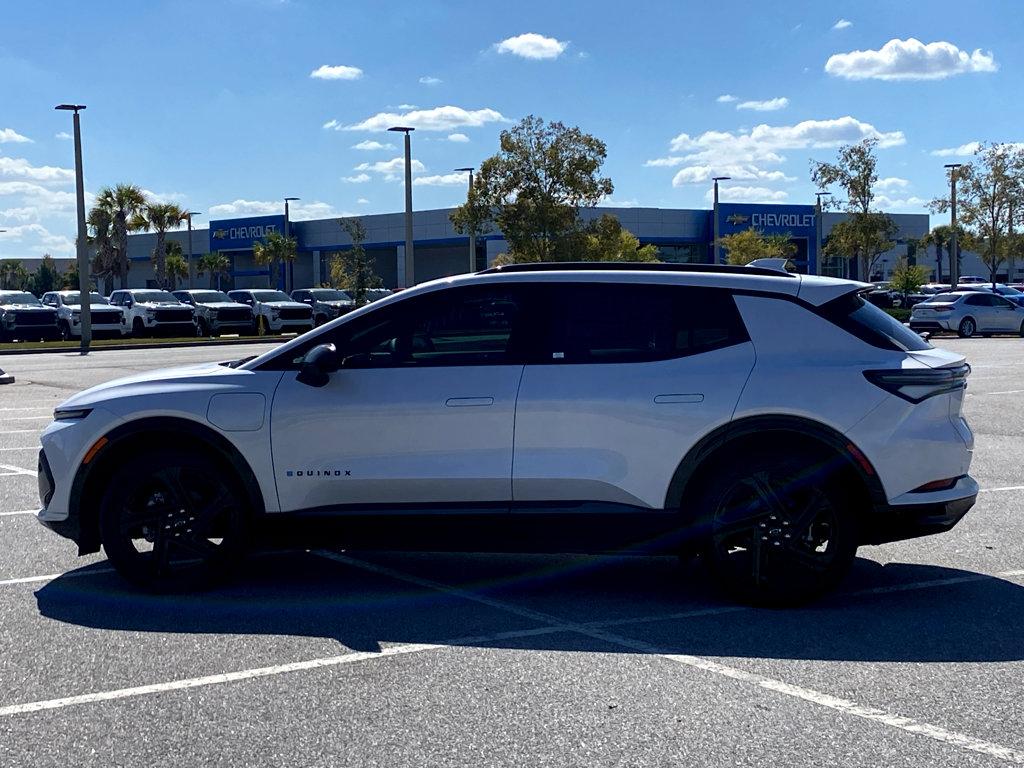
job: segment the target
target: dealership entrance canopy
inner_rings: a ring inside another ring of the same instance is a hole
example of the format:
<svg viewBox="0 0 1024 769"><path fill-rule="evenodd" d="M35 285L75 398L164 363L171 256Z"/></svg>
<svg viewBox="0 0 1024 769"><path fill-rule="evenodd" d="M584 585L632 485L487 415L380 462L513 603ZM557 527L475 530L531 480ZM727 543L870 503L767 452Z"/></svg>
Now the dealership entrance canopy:
<svg viewBox="0 0 1024 769"><path fill-rule="evenodd" d="M655 244L662 261L702 264L713 261L713 212L705 209L636 208L586 208L579 211L583 222L611 213L644 244ZM224 288L266 287L270 283L285 288L284 271L272 279L266 267L253 263L253 244L273 232L285 234L284 214L210 221L209 229L193 231L194 254L217 250L231 259L230 275L221 283ZM814 206L722 203L718 211L720 237L753 228L767 235L787 235L797 247L793 261L800 272L819 272L818 225ZM469 238L455 232L449 218L452 208L413 212L415 275L418 282L469 271ZM290 280L295 289L329 282L329 261L352 244L337 218L289 222L289 233L297 240L298 253ZM401 286L404 278L404 213L391 213L361 216L368 235L364 245L386 287ZM928 214L891 214L897 228L896 247L879 260L880 272L887 273L902 255L913 257L915 242L929 232ZM133 262L130 278L132 286L152 284L155 278L150 260L156 237L147 233L130 236L129 255ZM496 230L476 238L475 268L483 269L508 248L502 234ZM821 273L854 277L856 267L843 258L821 264ZM821 237L826 239L833 226L844 218L843 214L824 213L821 222ZM185 243L185 232L168 232L167 239ZM209 276L197 277L197 285L208 286Z"/></svg>

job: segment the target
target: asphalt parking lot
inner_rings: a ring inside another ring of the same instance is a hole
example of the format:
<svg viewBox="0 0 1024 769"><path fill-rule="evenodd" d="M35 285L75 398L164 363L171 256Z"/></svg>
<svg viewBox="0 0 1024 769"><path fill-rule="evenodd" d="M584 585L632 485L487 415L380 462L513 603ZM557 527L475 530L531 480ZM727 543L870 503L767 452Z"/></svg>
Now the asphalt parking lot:
<svg viewBox="0 0 1024 769"><path fill-rule="evenodd" d="M73 546L35 523L37 437L57 403L79 389L114 377L161 366L247 355L267 347L102 352L89 355L4 356L0 363L18 382L0 388L0 763L4 765L410 765L847 765L980 766L1024 764L1024 504L1024 341L1008 339L936 340L937 345L965 353L973 368L965 410L978 439L972 473L984 489L975 508L957 528L945 535L861 550L854 572L837 596L802 610L756 610L728 604L700 575L670 559L620 559L599 557L297 552L261 555L229 586L196 596L152 596L133 592L106 568L103 556L76 557Z"/></svg>

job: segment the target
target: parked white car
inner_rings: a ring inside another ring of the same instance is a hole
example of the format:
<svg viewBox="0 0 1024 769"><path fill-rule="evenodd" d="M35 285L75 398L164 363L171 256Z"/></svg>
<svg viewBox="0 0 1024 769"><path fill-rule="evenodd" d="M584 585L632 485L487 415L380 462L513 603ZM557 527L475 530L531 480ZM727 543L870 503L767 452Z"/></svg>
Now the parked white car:
<svg viewBox="0 0 1024 769"><path fill-rule="evenodd" d="M349 312L354 309L355 303L351 296L346 292L338 289L326 288L311 288L293 290L290 297L295 301L308 305L313 309L314 325L318 326Z"/></svg>
<svg viewBox="0 0 1024 769"><path fill-rule="evenodd" d="M960 337L968 338L978 334L989 336L996 334L1012 334L1024 336L1024 308L1009 300L988 291L974 289L938 294L926 301L915 305L912 309L909 325L912 330L934 332L949 331L957 333Z"/></svg>
<svg viewBox="0 0 1024 769"><path fill-rule="evenodd" d="M45 293L41 299L42 304L54 308L57 312L60 335L65 340L81 337L81 312L80 303L81 291L63 290ZM111 306L108 300L96 292L89 292L91 333L96 339L103 336L120 337L126 335L129 328L120 308Z"/></svg>
<svg viewBox="0 0 1024 769"><path fill-rule="evenodd" d="M27 291L0 290L0 342L19 341L44 341L59 338L56 313L53 308L43 306L37 297Z"/></svg>
<svg viewBox="0 0 1024 769"><path fill-rule="evenodd" d="M247 305L251 308L257 333L279 333L285 331L305 332L314 327L313 310L309 305L295 301L282 291L270 289L241 289L227 292L230 299Z"/></svg>
<svg viewBox="0 0 1024 769"><path fill-rule="evenodd" d="M197 331L200 336L214 336L226 333L249 334L253 329L253 313L248 305L232 300L222 291L206 289L189 289L172 292L175 298L194 309Z"/></svg>
<svg viewBox="0 0 1024 769"><path fill-rule="evenodd" d="M92 387L61 404L43 434L39 462L40 522L77 542L82 554L103 550L122 575L152 589L182 589L231 569L250 541L358 548L643 553L704 552L717 577L744 600L783 604L807 599L834 587L849 569L858 546L947 531L973 506L979 485L968 475L974 437L960 413L969 369L962 355L937 349L861 297L865 284L751 266L588 263L516 265L423 284L355 311L254 358L148 373Z"/></svg>
<svg viewBox="0 0 1024 769"><path fill-rule="evenodd" d="M135 336L163 334L175 336L191 336L195 334L195 318L193 308L178 301L170 292L157 289L127 289L114 291L110 297L110 304L122 309L129 332Z"/></svg>

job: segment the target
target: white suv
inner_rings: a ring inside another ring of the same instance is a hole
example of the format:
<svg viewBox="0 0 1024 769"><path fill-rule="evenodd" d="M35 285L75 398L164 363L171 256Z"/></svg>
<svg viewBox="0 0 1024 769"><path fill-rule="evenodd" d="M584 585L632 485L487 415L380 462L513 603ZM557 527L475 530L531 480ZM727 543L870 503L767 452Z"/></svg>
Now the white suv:
<svg viewBox="0 0 1024 769"><path fill-rule="evenodd" d="M63 290L45 293L41 299L42 304L56 309L61 337L66 340L81 337L81 326L80 291L72 290ZM109 301L96 292L89 293L91 331L94 337L108 336L119 337L127 333L128 327L120 308L111 306Z"/></svg>
<svg viewBox="0 0 1024 769"><path fill-rule="evenodd" d="M61 404L42 436L39 477L43 524L76 541L82 554L103 548L120 573L156 589L180 589L228 569L252 540L325 542L328 534L346 548L644 553L702 552L721 581L744 599L772 604L806 600L838 584L860 546L949 530L972 506L979 487L968 474L974 437L960 413L969 368L961 355L938 350L859 296L866 285L754 266L593 264L518 265L427 283L352 312L256 358L148 373L94 387Z"/></svg>
<svg viewBox="0 0 1024 769"><path fill-rule="evenodd" d="M194 308L180 302L168 291L156 289L129 289L114 291L110 297L110 304L121 308L129 331L135 336L166 334L180 336L194 336L196 332Z"/></svg>
<svg viewBox="0 0 1024 769"><path fill-rule="evenodd" d="M284 292L271 289L245 289L229 291L228 295L232 301L248 305L252 310L256 333L262 334L289 331L304 332L314 327L313 309L309 305L294 301Z"/></svg>

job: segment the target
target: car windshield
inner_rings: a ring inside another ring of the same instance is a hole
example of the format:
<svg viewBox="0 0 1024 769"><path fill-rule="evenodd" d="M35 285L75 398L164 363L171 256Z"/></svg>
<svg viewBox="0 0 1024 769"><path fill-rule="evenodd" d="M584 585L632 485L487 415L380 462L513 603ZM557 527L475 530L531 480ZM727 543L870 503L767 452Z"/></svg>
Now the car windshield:
<svg viewBox="0 0 1024 769"><path fill-rule="evenodd" d="M1023 292L1009 286L1001 285L997 287L997 293L1006 296L1021 295Z"/></svg>
<svg viewBox="0 0 1024 769"><path fill-rule="evenodd" d="M251 293L255 300L261 302L271 302L292 301L288 295L281 291L265 290L251 291Z"/></svg>
<svg viewBox="0 0 1024 769"><path fill-rule="evenodd" d="M133 292L133 300L139 303L176 303L179 301L170 292L158 290L150 291L137 291Z"/></svg>
<svg viewBox="0 0 1024 769"><path fill-rule="evenodd" d="M314 289L309 292L318 300L327 302L332 301L351 301L351 297L343 291L335 289Z"/></svg>
<svg viewBox="0 0 1024 769"><path fill-rule="evenodd" d="M41 303L33 294L26 292L16 292L12 293L0 294L0 305L41 305Z"/></svg>
<svg viewBox="0 0 1024 769"><path fill-rule="evenodd" d="M63 295L64 303L68 305L79 305L81 302L81 292L71 292ZM103 297L96 292L89 292L89 299L90 305L108 305L109 303L106 298Z"/></svg>
<svg viewBox="0 0 1024 769"><path fill-rule="evenodd" d="M234 302L224 292L209 290L211 291L194 291L190 293L193 301L200 304L209 303L216 303L223 302L227 303Z"/></svg>

